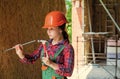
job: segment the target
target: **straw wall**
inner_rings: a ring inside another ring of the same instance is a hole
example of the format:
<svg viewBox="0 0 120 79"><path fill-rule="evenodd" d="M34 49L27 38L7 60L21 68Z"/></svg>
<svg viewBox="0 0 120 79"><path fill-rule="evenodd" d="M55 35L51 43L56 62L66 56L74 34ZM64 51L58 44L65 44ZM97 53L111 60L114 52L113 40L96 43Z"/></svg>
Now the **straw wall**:
<svg viewBox="0 0 120 79"><path fill-rule="evenodd" d="M19 43L22 43L36 39L47 39L46 31L41 28L44 22L45 15L49 12L53 10L60 10L64 12L65 12L65 1L63 0L0 0L0 50L4 50L15 45ZM41 67L40 60L37 60L34 65L23 64L19 62L19 59L14 50L10 51L9 51L6 53L0 51L0 79L41 79ZM35 49L37 48L38 44L32 44L24 47L25 52L31 52Z"/></svg>

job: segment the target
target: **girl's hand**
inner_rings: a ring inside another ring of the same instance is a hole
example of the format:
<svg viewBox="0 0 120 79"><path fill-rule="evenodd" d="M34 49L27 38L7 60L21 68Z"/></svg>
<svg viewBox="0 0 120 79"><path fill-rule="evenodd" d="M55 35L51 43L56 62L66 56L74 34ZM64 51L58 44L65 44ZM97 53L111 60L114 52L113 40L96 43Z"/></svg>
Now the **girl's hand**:
<svg viewBox="0 0 120 79"><path fill-rule="evenodd" d="M58 64L55 63L49 59L48 54L46 51L46 57L42 57L42 61L45 62L43 63L50 67L54 69L54 70L58 70L59 68Z"/></svg>
<svg viewBox="0 0 120 79"><path fill-rule="evenodd" d="M40 40L40 41L43 45L48 41L45 40Z"/></svg>
<svg viewBox="0 0 120 79"><path fill-rule="evenodd" d="M22 60L24 58L23 51L23 46L20 44L15 45L13 48L15 48L16 53Z"/></svg>
<svg viewBox="0 0 120 79"><path fill-rule="evenodd" d="M47 51L46 53L46 57L42 57L42 59L43 63L49 66L50 66L51 62L52 62L49 58Z"/></svg>

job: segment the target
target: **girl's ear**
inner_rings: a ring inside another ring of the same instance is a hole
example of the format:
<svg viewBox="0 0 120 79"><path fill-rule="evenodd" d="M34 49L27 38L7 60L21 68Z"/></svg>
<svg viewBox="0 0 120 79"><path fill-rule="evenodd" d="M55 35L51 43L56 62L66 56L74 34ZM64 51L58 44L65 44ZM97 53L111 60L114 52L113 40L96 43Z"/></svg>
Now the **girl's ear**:
<svg viewBox="0 0 120 79"><path fill-rule="evenodd" d="M63 30L60 28L59 27L59 31L62 35Z"/></svg>
<svg viewBox="0 0 120 79"><path fill-rule="evenodd" d="M60 32L62 35L62 30L60 28Z"/></svg>

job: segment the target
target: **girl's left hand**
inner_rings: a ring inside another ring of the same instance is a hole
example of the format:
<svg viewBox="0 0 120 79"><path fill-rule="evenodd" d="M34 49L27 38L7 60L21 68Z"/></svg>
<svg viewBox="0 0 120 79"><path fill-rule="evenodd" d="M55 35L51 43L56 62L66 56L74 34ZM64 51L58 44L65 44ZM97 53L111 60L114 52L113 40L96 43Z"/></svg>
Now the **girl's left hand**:
<svg viewBox="0 0 120 79"><path fill-rule="evenodd" d="M47 52L46 51L46 55L47 56L43 57L42 58L43 63L52 68L55 70L58 70L59 68L58 64L57 64L50 60Z"/></svg>
<svg viewBox="0 0 120 79"><path fill-rule="evenodd" d="M42 57L42 59L43 63L49 66L50 65L52 61L50 60L47 52L46 53L46 57Z"/></svg>

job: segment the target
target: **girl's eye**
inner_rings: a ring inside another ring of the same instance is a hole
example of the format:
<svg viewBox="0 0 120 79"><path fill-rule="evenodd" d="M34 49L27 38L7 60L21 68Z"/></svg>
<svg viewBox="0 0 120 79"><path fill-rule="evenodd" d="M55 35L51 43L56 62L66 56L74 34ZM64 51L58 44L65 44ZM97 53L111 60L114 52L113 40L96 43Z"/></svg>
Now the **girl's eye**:
<svg viewBox="0 0 120 79"><path fill-rule="evenodd" d="M49 28L46 30L57 30L59 28Z"/></svg>
<svg viewBox="0 0 120 79"><path fill-rule="evenodd" d="M51 28L47 30L52 30L52 28Z"/></svg>
<svg viewBox="0 0 120 79"><path fill-rule="evenodd" d="M52 30L53 30L53 28L49 29Z"/></svg>
<svg viewBox="0 0 120 79"><path fill-rule="evenodd" d="M52 28L48 28L50 29L46 29L49 30L55 30Z"/></svg>

